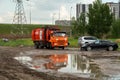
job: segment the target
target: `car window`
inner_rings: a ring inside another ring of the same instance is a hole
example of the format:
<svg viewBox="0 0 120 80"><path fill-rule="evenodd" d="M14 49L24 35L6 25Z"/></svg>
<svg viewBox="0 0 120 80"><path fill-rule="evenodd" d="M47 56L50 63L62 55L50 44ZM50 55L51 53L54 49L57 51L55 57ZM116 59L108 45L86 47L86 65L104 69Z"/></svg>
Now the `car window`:
<svg viewBox="0 0 120 80"><path fill-rule="evenodd" d="M83 39L88 40L98 40L94 37L86 37Z"/></svg>
<svg viewBox="0 0 120 80"><path fill-rule="evenodd" d="M97 41L96 39L95 44L100 44L102 42L98 40Z"/></svg>
<svg viewBox="0 0 120 80"><path fill-rule="evenodd" d="M108 41L101 41L102 44L111 43Z"/></svg>

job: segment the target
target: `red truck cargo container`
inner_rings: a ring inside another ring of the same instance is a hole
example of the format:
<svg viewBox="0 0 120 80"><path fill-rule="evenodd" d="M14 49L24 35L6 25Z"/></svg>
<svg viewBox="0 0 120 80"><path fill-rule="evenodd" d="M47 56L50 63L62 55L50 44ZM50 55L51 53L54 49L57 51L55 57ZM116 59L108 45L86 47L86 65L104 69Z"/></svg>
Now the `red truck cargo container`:
<svg viewBox="0 0 120 80"><path fill-rule="evenodd" d="M35 48L42 48L47 47L45 48L51 49L55 47L58 47L63 49L65 49L63 48L68 46L68 38L65 32L61 32L60 29L53 27L42 27L44 28L39 28L32 30L32 39L34 43Z"/></svg>

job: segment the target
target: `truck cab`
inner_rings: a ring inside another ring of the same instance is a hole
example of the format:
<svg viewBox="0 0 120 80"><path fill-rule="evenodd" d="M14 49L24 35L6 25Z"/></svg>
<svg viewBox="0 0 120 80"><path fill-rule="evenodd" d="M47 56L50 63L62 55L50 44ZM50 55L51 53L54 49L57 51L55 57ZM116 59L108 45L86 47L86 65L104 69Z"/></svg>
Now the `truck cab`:
<svg viewBox="0 0 120 80"><path fill-rule="evenodd" d="M52 47L55 48L53 47L58 47L63 49L65 49L63 48L68 46L68 38L66 34L66 32L55 32L52 34L51 35L49 42L51 42Z"/></svg>

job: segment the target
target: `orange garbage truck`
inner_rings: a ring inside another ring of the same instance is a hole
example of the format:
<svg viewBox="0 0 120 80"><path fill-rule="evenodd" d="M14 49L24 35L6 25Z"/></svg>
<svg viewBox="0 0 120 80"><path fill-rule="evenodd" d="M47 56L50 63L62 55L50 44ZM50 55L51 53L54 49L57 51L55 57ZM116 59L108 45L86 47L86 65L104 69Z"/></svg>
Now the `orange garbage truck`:
<svg viewBox="0 0 120 80"><path fill-rule="evenodd" d="M36 49L39 48L43 48L52 49L56 47L62 48L63 49L68 46L68 35L67 37L66 32L63 32L59 30L61 29L54 27L41 27L43 28L39 28L32 30L32 38L34 45L34 46Z"/></svg>

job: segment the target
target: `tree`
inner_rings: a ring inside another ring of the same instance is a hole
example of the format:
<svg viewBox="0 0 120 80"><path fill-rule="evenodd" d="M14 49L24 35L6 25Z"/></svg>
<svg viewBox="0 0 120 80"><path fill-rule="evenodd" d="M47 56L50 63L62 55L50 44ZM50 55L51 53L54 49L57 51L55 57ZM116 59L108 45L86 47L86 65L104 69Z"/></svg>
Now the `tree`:
<svg viewBox="0 0 120 80"><path fill-rule="evenodd" d="M115 38L120 38L120 19L116 20L115 20L112 25L112 30L111 28L112 36Z"/></svg>
<svg viewBox="0 0 120 80"><path fill-rule="evenodd" d="M81 13L81 16L76 20L78 21L74 21L73 24L73 29L72 29L74 36L77 36L75 37L82 35L84 35L86 32L86 23L87 25L86 21L86 17L85 13Z"/></svg>
<svg viewBox="0 0 120 80"><path fill-rule="evenodd" d="M88 23L88 25L87 30L88 34L99 37L102 37L107 34L110 30L113 19L113 17L112 13L111 13L108 5L106 4L102 4L100 0L95 0L97 1L93 2L93 4L90 4L89 7L88 20L89 18Z"/></svg>

